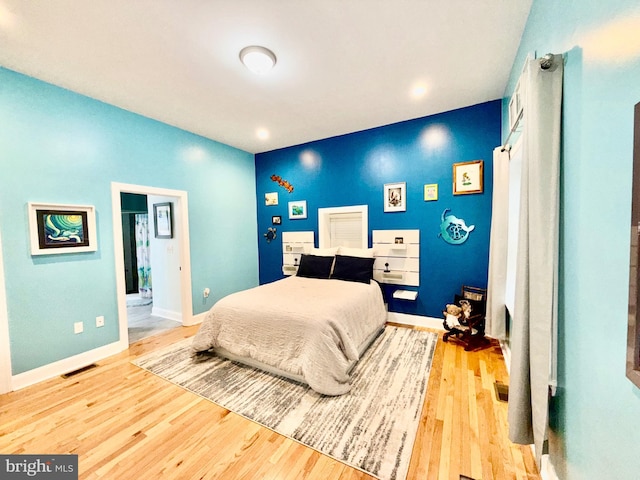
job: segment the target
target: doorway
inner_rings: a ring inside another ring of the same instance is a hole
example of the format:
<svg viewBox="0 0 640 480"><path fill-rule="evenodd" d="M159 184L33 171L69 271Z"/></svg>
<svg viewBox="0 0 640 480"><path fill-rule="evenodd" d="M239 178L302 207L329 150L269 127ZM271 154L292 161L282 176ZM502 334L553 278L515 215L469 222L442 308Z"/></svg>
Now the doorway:
<svg viewBox="0 0 640 480"><path fill-rule="evenodd" d="M118 299L119 333L119 342L124 349L129 347L129 317L127 306L127 292L132 290L134 260L126 256L133 257L130 218L125 221L123 213L128 214L122 201L122 197L144 199L145 208L148 215L149 245L151 268L149 287L154 300L150 308L147 304L152 323L149 328L166 328L172 326L193 325L188 219L188 204L186 192L139 185L124 184L112 182L112 197L117 295ZM170 202L174 219L171 239L164 236L155 239L153 223L153 205ZM153 270L157 271L154 279Z"/></svg>

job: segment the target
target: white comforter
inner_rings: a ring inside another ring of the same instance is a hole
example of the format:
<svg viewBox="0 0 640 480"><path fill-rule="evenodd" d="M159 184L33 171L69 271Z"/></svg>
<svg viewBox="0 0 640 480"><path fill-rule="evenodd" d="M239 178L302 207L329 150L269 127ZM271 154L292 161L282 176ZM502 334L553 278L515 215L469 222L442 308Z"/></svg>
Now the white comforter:
<svg viewBox="0 0 640 480"><path fill-rule="evenodd" d="M235 355L256 360L303 379L315 390L326 395L342 395L350 390L349 367L359 359L360 346L385 324L386 313L379 285L374 281L369 284L336 280L322 280L295 276L232 294L220 300L211 308L193 341L192 348L196 353L220 346Z"/></svg>

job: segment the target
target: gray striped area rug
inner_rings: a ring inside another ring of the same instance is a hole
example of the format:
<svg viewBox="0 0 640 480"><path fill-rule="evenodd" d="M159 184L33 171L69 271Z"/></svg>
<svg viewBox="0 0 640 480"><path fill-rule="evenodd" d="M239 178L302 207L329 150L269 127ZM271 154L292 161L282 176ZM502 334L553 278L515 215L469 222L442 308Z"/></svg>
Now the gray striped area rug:
<svg viewBox="0 0 640 480"><path fill-rule="evenodd" d="M234 412L329 456L378 478L402 480L406 478L427 386L438 334L399 327L388 326L365 353L352 372L352 387L349 393L336 397L323 396L304 385L211 355L192 355L190 349L191 339L184 340L169 347L136 359L134 364Z"/></svg>

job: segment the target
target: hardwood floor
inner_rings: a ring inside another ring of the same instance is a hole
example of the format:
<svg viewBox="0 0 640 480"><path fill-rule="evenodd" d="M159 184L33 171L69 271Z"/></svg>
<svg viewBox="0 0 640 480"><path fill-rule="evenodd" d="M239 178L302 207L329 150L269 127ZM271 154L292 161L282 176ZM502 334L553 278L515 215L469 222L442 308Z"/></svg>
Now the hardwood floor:
<svg viewBox="0 0 640 480"><path fill-rule="evenodd" d="M198 326L175 329L133 344L128 351L100 362L98 366L65 379L59 377L19 391L0 396L0 454L78 453L80 479L279 479L344 480L373 478L245 419L132 365L132 358L195 334ZM540 479L530 448L511 444L507 438L506 403L496 400L493 384L495 380L508 384L508 378L499 346L476 352L465 352L463 347L438 341L408 479L459 480L461 475L484 480L520 479Z"/></svg>

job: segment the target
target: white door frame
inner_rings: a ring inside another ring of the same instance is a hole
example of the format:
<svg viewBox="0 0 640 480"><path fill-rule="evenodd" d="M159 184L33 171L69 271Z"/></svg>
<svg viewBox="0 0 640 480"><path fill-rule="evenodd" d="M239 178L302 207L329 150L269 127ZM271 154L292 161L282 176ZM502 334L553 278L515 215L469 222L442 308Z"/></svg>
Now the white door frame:
<svg viewBox="0 0 640 480"><path fill-rule="evenodd" d="M8 313L6 299L6 288L4 274L2 243L1 234L0 235L0 394L9 392L13 390L12 385L12 374L8 317Z"/></svg>
<svg viewBox="0 0 640 480"><path fill-rule="evenodd" d="M181 267L180 275L182 314L182 326L194 325L190 260L190 247L188 217L188 197L186 191L112 182L111 182L113 222L114 246L117 298L119 325L119 342L123 350L128 348L128 327L126 307L126 285L124 261L124 251L122 227L121 193L129 193L175 197L177 201L175 206L179 222L174 226L179 240L179 255Z"/></svg>

